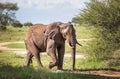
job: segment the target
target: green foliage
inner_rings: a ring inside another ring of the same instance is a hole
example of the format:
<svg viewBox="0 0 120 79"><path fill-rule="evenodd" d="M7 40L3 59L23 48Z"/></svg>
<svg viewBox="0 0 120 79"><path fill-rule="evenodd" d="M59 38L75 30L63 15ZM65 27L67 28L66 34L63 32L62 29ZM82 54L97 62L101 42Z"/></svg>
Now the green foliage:
<svg viewBox="0 0 120 79"><path fill-rule="evenodd" d="M12 25L14 27L22 27L23 26L19 21L15 21Z"/></svg>
<svg viewBox="0 0 120 79"><path fill-rule="evenodd" d="M120 6L120 1L118 0L114 0L103 2L105 1L95 0L91 0L90 2L85 5L88 6L84 9L82 11L80 14L73 18L73 22L80 24L83 24L81 23L85 24L97 26L103 26L107 28L109 28L116 27L120 25L120 8L119 4Z"/></svg>
<svg viewBox="0 0 120 79"><path fill-rule="evenodd" d="M114 56L112 55L114 55L116 51L120 49L120 5L119 7L120 3L120 0L101 1L99 0L91 0L90 2L86 4L88 6L84 9L83 9L81 13L77 16L73 18L73 21L76 23L80 24L84 23L82 24L94 25L96 29L93 32L94 36L94 40L89 44L88 48L87 48L89 53L88 53L91 58L95 58L99 59L103 58L108 59L112 57Z"/></svg>
<svg viewBox="0 0 120 79"><path fill-rule="evenodd" d="M15 11L19 10L18 9L17 4L15 3L1 3L0 1L0 29L2 30L6 30L3 28L6 28L6 25L11 24L15 19Z"/></svg>
<svg viewBox="0 0 120 79"><path fill-rule="evenodd" d="M26 22L25 24L24 22L24 26L30 26L34 25L30 22Z"/></svg>
<svg viewBox="0 0 120 79"><path fill-rule="evenodd" d="M92 35L92 30L95 28L93 26L89 27L81 26L75 26L76 33L77 39L90 39L95 37Z"/></svg>
<svg viewBox="0 0 120 79"><path fill-rule="evenodd" d="M120 34L120 27L111 31L103 27L98 27L100 28L97 27L94 31L95 38L87 45L89 45L87 49L88 49L88 54L93 57L90 57L94 59L94 58L101 59L102 58L110 60L108 59L112 58L116 58L119 59L120 57L120 55L117 53L115 52L120 49L120 36L119 38ZM113 55L118 54L115 56Z"/></svg>

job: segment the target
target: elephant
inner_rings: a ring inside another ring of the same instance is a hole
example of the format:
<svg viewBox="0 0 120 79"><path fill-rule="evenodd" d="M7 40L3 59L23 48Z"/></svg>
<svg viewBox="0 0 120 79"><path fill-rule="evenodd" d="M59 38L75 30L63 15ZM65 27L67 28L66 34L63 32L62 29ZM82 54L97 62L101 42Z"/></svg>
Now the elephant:
<svg viewBox="0 0 120 79"><path fill-rule="evenodd" d="M58 66L57 67L58 70L62 70L63 68L63 62L65 50L65 41L67 41L67 42L71 48L72 50L72 55L71 53L72 59L72 68L70 69L74 70L75 68L75 60L76 48L76 44L80 45L81 46L76 39L75 29L74 28L71 22L66 23L60 22L54 22L47 25L41 24L36 24L31 27L28 31L27 33L24 41L26 46L27 54L25 64L25 66L29 66L30 62L32 61L32 57L34 56L37 62L39 68L42 68L43 66L41 62L40 53L42 52L46 52L49 57L50 55L51 60L52 60L49 64L48 66L50 69L54 67L54 66Z"/></svg>

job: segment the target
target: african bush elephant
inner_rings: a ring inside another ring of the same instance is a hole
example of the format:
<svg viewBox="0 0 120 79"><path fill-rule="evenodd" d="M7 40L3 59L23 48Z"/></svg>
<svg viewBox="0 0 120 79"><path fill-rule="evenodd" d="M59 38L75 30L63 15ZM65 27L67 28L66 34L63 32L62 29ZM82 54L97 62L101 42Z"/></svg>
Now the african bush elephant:
<svg viewBox="0 0 120 79"><path fill-rule="evenodd" d="M40 56L40 52L45 52L45 50L50 57L51 57L52 61L52 62L49 63L49 68L54 68L52 67L57 66L57 69L61 70L62 68L63 70L63 61L65 49L65 39L71 48L72 50L72 70L74 70L75 66L75 58L76 48L76 44L79 44L80 45L77 41L76 39L75 30L73 26L70 22L66 23L58 22L54 22L48 25L38 24L33 25L29 30L25 38L25 43L27 52L27 56L25 64L25 66L29 66L29 65L31 61L33 56L34 56L37 62L39 68L43 67L42 63L41 62ZM58 54L56 54L56 49L57 51Z"/></svg>

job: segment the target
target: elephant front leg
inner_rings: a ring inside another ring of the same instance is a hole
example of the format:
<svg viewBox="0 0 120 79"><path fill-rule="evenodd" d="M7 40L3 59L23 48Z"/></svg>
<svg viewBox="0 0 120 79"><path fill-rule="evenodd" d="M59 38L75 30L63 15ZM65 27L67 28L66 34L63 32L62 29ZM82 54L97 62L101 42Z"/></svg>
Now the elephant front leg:
<svg viewBox="0 0 120 79"><path fill-rule="evenodd" d="M52 60L52 62L50 62L48 67L51 69L52 68L55 66L57 66L58 62L57 63L57 58L55 52L47 52L48 56L50 56Z"/></svg>
<svg viewBox="0 0 120 79"><path fill-rule="evenodd" d="M53 40L49 40L48 44L47 45L47 52L46 50L48 57L49 55L52 60L49 64L49 66L48 66L50 69L54 67L55 65L56 67L58 63L56 55L56 48Z"/></svg>
<svg viewBox="0 0 120 79"><path fill-rule="evenodd" d="M58 54L58 64L57 69L59 70L63 70L63 63L65 50L65 45L62 46L57 48Z"/></svg>

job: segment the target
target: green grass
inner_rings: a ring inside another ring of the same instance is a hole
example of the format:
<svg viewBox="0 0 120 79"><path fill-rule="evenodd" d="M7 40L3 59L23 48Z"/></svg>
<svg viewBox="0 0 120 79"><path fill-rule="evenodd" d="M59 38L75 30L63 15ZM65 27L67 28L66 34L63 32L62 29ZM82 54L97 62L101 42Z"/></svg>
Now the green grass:
<svg viewBox="0 0 120 79"><path fill-rule="evenodd" d="M23 41L27 32L27 31L29 28L29 27L15 28L11 27L13 26L8 26L7 29L8 30L0 31L0 42L4 42L8 41L6 42L11 41Z"/></svg>
<svg viewBox="0 0 120 79"><path fill-rule="evenodd" d="M23 43L15 43L6 45L5 46L9 48L14 48L25 49L25 44Z"/></svg>
<svg viewBox="0 0 120 79"><path fill-rule="evenodd" d="M91 75L75 73L72 72L67 70L68 71L57 71L56 68L55 68L51 70L50 71L47 67L50 60L51 59L47 56L43 55L41 56L43 65L44 65L44 68L42 69L38 69L37 66L35 59L33 57L33 62L30 66L29 68L22 67L24 66L25 57L27 56L23 55L18 55L11 52L4 51L0 51L0 79L116 79L118 78L106 77ZM80 59L77 59L76 64L76 66L77 72L88 69L88 70L90 69L94 69L105 68L101 66L99 65L101 64L97 64L101 62L100 60L100 62L92 61L88 61ZM70 58L65 58L64 61L64 69L70 69L71 67L71 62Z"/></svg>
<svg viewBox="0 0 120 79"><path fill-rule="evenodd" d="M61 71L57 72L54 72L50 71L47 69L48 70L44 69L40 70L35 70L34 68L30 68L16 67L6 66L2 66L1 68L0 66L0 70L2 70L2 72L0 72L0 79L118 79L120 78L110 77L97 76L93 75L81 74L66 72L68 71L64 72L59 72Z"/></svg>

